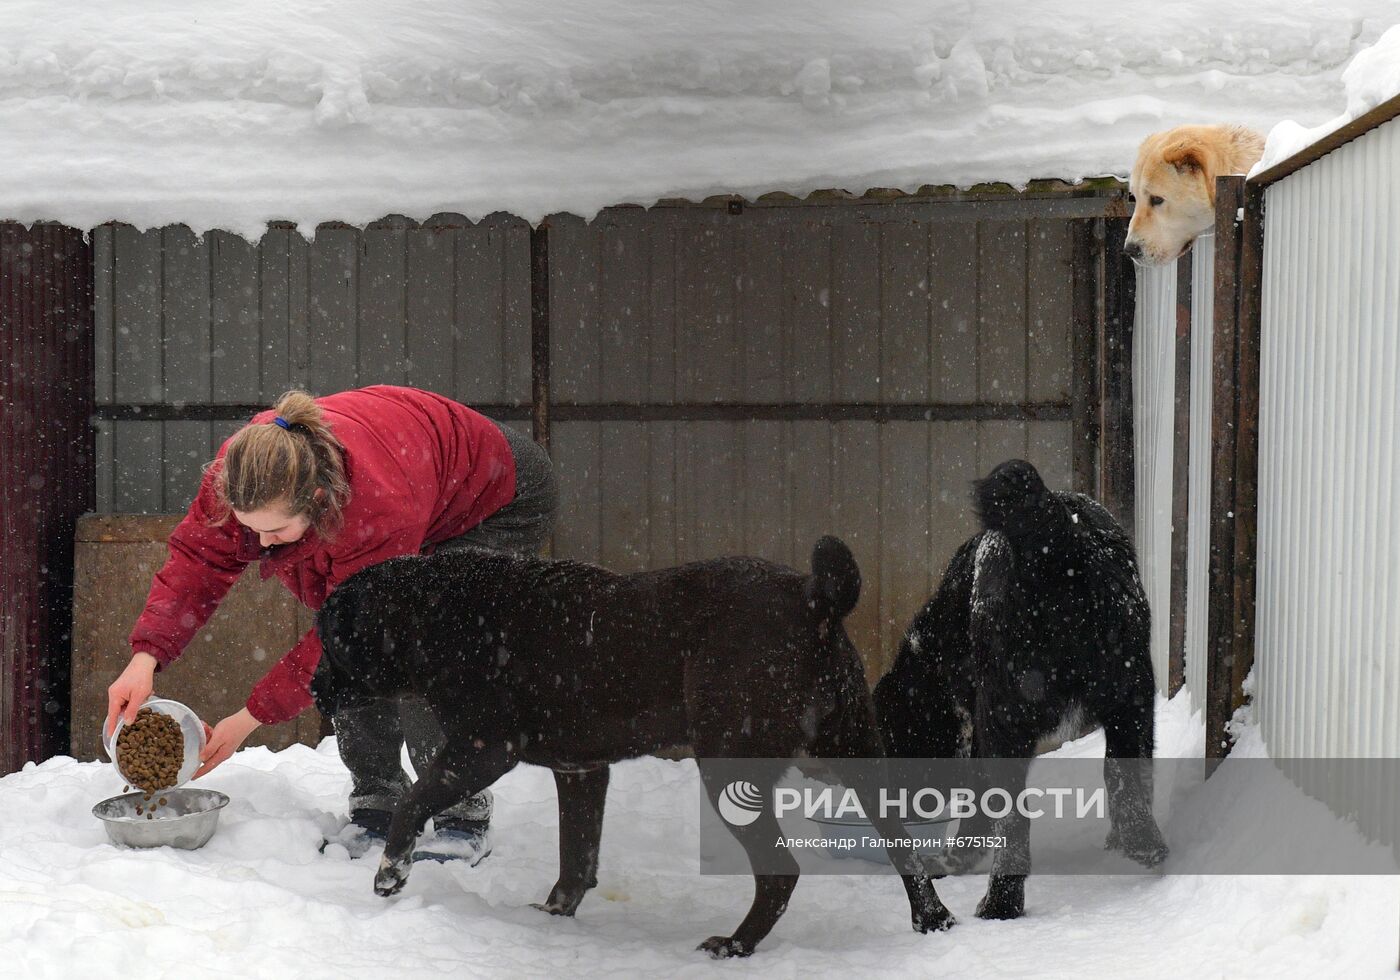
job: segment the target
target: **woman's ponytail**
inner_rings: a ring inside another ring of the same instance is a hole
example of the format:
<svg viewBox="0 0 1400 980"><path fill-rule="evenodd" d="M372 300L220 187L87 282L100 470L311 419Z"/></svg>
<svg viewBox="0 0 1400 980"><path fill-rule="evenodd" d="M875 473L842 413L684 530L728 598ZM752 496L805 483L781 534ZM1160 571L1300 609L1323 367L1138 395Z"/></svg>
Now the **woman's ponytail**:
<svg viewBox="0 0 1400 980"><path fill-rule="evenodd" d="M274 409L276 417L271 423L246 425L230 441L215 480L222 513L214 515L217 522L227 519L229 509L248 513L272 505L283 505L291 517L306 514L320 536L329 539L340 529L350 490L345 472L344 451L311 395L301 390L292 390L281 396Z"/></svg>

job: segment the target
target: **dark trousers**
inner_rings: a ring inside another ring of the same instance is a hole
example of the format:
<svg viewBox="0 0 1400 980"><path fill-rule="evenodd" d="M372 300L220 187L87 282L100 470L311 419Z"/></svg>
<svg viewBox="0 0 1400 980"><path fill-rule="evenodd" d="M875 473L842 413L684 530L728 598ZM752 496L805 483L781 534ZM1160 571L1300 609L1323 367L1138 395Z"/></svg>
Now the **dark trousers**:
<svg viewBox="0 0 1400 980"><path fill-rule="evenodd" d="M400 746L406 744L413 769L421 774L443 746L443 734L424 701L420 698L378 699L338 710L333 718L340 756L352 775L351 813L358 809L393 810L412 783L401 765ZM557 487L550 458L533 440L502 424L516 464L516 493L511 503L459 537L437 544L438 550L475 546L526 554L538 554L552 531L557 507ZM480 820L491 817L491 795L484 791L443 811L438 817Z"/></svg>

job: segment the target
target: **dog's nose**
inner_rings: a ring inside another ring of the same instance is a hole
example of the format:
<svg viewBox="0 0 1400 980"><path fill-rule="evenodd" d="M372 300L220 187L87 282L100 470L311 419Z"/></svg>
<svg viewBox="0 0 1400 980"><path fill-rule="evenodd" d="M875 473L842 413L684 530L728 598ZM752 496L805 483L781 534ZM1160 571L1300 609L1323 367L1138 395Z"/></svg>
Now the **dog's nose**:
<svg viewBox="0 0 1400 980"><path fill-rule="evenodd" d="M1143 254L1143 247L1140 241L1130 238L1125 240L1123 251L1126 256L1136 261L1142 258Z"/></svg>

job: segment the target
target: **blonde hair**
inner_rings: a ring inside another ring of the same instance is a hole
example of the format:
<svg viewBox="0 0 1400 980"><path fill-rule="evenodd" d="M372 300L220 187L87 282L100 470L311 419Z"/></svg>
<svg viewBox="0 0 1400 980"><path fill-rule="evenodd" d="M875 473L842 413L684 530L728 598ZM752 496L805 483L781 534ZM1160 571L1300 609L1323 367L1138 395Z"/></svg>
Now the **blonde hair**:
<svg viewBox="0 0 1400 980"><path fill-rule="evenodd" d="M223 523L231 510L250 512L281 503L292 517L305 514L321 537L329 539L339 530L351 491L345 474L344 449L331 430L321 410L309 393L294 389L281 396L273 411L287 426L274 422L247 425L229 441L221 466L217 466L215 485L220 512L214 515L215 523ZM206 471L216 467L217 460L206 465Z"/></svg>

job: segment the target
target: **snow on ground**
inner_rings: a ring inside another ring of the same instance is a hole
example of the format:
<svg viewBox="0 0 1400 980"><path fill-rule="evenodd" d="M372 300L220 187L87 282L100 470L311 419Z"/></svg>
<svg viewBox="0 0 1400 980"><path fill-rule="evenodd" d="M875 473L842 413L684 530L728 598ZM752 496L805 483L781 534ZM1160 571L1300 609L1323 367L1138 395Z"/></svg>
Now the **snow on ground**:
<svg viewBox="0 0 1400 980"><path fill-rule="evenodd" d="M949 933L922 937L910 931L903 891L895 877L804 876L786 914L752 959L715 964L693 950L701 939L734 928L751 900L751 879L697 876L699 784L694 762L636 761L614 767L597 887L573 920L552 918L528 906L544 898L556 873L557 824L552 776L545 770L521 766L497 784L496 852L477 869L418 864L403 895L385 901L370 890L376 859L353 861L316 852L322 834L342 820L349 779L329 738L318 748L246 749L200 783L232 796L214 839L202 851L129 851L111 847L89 808L121 788L110 765L57 758L0 779L0 968L6 976L38 978L109 975L173 978L236 975L242 978L326 977L547 976L895 976L1029 978L1211 977L1259 978L1393 976L1400 910L1395 877L1285 876L1033 877L1028 886L1028 915L1015 922L982 922L971 915L986 878L944 879L938 891L962 921ZM1158 703L1159 756L1200 756L1203 726L1182 697ZM1246 825L1251 818L1202 790L1184 826ZM1069 757L1102 754L1102 735L1090 735L1058 750ZM1166 830L1176 854L1206 844L1182 837L1174 822ZM1258 755L1261 746L1246 730L1243 740Z"/></svg>
<svg viewBox="0 0 1400 980"><path fill-rule="evenodd" d="M1234 121L1266 129L1284 117L1312 127L1336 114L1342 67L1400 19L1395 0L1218 0L1045 3L1040 0L903 0L861 5L838 0L763 5L739 0L585 0L567 5L534 0L402 0L393 4L342 0L153 3L149 0L104 0L68 5L12 0L0 8L0 165L6 174L0 218L59 220L86 229L113 218L146 227L174 222L259 236L268 220L364 222L394 211L422 219L438 211L510 211L532 220L564 209L587 216L608 205L674 196L896 186L1126 174L1138 143L1148 132L1186 122Z"/></svg>
<svg viewBox="0 0 1400 980"><path fill-rule="evenodd" d="M1257 173L1282 161L1393 97L1400 96L1400 24L1389 29L1374 45L1361 51L1341 74L1345 92L1345 109L1342 113L1311 129L1291 119L1280 122L1269 132L1264 156L1250 174Z"/></svg>

